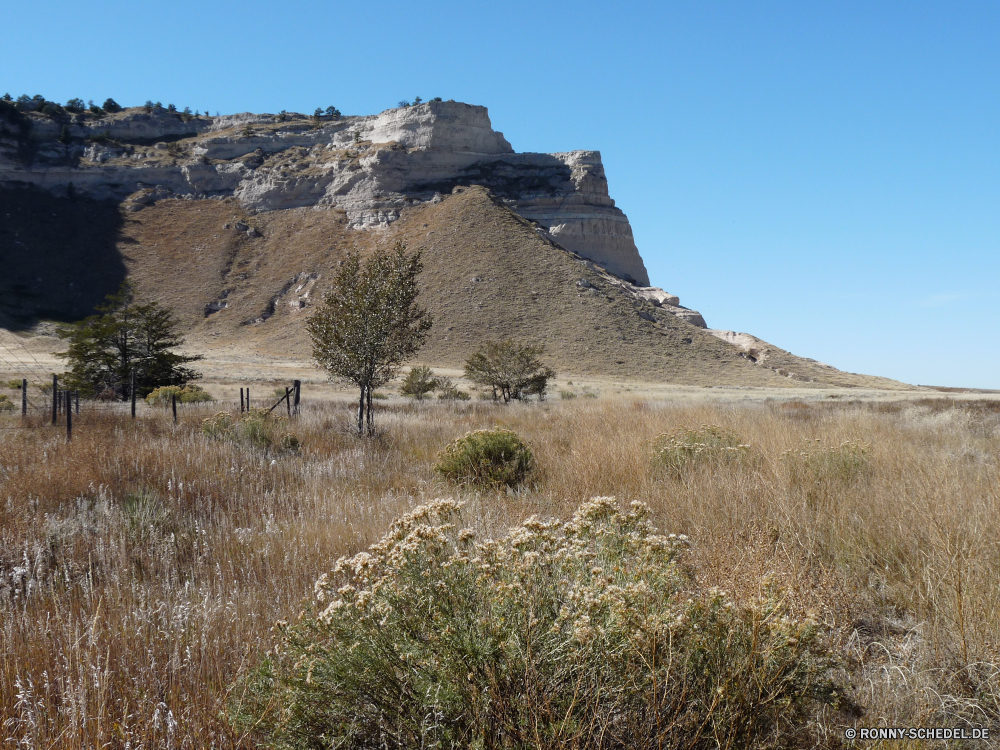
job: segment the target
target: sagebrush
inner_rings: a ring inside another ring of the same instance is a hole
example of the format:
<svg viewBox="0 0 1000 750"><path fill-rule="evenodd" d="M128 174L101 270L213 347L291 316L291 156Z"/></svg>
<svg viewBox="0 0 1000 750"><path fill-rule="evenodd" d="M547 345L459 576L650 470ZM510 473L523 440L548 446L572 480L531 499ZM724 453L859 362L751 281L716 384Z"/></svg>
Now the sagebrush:
<svg viewBox="0 0 1000 750"><path fill-rule="evenodd" d="M678 562L687 540L657 535L648 521L648 509L639 502L623 513L613 498L596 498L580 507L568 523L531 518L500 539L478 541L461 520L461 503L443 499L417 509L395 522L387 535L367 552L341 560L315 584L317 607L293 624L281 623L278 646L244 685L233 691L232 717L240 728L258 735L268 747L302 750L319 746L345 748L575 748L600 749L779 747L789 729L802 723L819 702L844 702L828 675L834 660L821 648L817 623L787 618L777 596L751 607L738 607L720 591L697 591Z"/></svg>
<svg viewBox="0 0 1000 750"><path fill-rule="evenodd" d="M487 488L504 487L513 488L523 484L534 467L534 458L530 449L514 431L503 429L473 431L451 442L441 453L435 468L440 475L457 484L466 484Z"/></svg>

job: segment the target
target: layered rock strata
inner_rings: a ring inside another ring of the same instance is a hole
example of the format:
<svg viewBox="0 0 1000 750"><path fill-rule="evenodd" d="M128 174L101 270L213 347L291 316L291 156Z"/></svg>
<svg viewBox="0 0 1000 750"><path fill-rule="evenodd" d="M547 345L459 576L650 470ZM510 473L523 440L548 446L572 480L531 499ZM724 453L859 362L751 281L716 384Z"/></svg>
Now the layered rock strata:
<svg viewBox="0 0 1000 750"><path fill-rule="evenodd" d="M458 186L477 184L487 186L497 198L534 223L556 243L626 281L645 288L650 281L633 239L628 219L611 198L599 151L576 151L550 154L516 153L500 132L493 131L486 108L454 102L431 102L363 117L311 118L301 115L234 115L222 117L189 117L159 109L136 108L107 116L73 115L60 122L35 113L24 114L31 126L18 132L6 127L0 130L0 184L29 184L56 192L71 190L94 197L124 200L133 210L163 197L206 198L235 195L250 211L263 211L306 206L329 206L344 209L351 225L358 228L384 227L397 219L406 207L438 199Z"/></svg>

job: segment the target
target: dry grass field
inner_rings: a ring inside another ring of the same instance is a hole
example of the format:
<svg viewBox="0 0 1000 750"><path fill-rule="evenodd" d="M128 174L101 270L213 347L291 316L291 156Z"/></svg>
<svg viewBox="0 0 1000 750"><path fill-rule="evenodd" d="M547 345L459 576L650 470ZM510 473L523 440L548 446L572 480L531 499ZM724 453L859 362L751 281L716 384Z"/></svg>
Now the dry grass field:
<svg viewBox="0 0 1000 750"><path fill-rule="evenodd" d="M861 719L819 709L794 741L805 746L840 747L845 726L1000 726L1000 513L1000 402L975 400L670 402L620 396L500 406L475 401L462 404L390 402L377 413L378 437L361 441L351 434L351 405L345 400L307 404L299 417L275 427L299 437L299 453L212 440L200 428L216 408L186 406L176 427L161 410L142 409L137 421L111 412L81 413L70 445L62 429L5 415L0 418L0 733L4 746L39 748L255 747L222 718L232 685L273 646L275 621L295 618L319 577L339 556L356 553L379 539L394 518L435 497L466 499L465 515L485 536L500 534L532 514L566 519L583 500L600 495L648 503L658 529L691 537L689 565L699 587L718 586L748 605L778 586L792 614L816 617L839 663L834 674L865 712ZM437 454L449 441L471 430L494 425L515 430L534 451L538 466L532 485L519 492L482 493L447 485L432 470ZM717 425L750 446L733 456L706 447L661 466L653 460L656 437L685 426L704 436L704 425Z"/></svg>

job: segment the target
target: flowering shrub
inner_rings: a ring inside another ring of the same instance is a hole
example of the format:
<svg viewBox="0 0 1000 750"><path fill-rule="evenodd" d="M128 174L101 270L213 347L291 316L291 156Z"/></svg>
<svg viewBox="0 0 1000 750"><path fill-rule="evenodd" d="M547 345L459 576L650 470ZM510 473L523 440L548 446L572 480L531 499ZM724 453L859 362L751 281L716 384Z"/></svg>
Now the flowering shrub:
<svg viewBox="0 0 1000 750"><path fill-rule="evenodd" d="M669 433L660 434L654 442L654 466L679 479L686 468L692 465L744 461L749 457L750 445L746 444L732 431L716 425L703 425L698 429L681 427Z"/></svg>
<svg viewBox="0 0 1000 750"><path fill-rule="evenodd" d="M343 558L315 583L316 602L295 624L278 623L278 645L233 694L230 717L239 730L255 733L267 747L290 748L694 748L791 746L787 728L801 725L818 701L837 702L839 693L825 676L830 664L819 646L817 625L783 617L777 598L749 609L736 606L721 592L696 593L679 563L688 543L684 537L655 535L641 503L622 513L613 498L596 498L581 506L569 522L545 521L533 516L501 539L478 541L472 531L461 527L460 502L439 499L397 520L380 543L351 558Z"/></svg>
<svg viewBox="0 0 1000 750"><path fill-rule="evenodd" d="M460 484L464 483L486 487L516 487L524 482L534 465L532 453L515 432L503 429L473 431L451 442L441 453L435 467L436 471L449 480Z"/></svg>
<svg viewBox="0 0 1000 750"><path fill-rule="evenodd" d="M211 438L258 449L287 453L299 452L300 444L297 436L285 430L287 418L273 416L265 409L251 409L238 415L227 412L220 412L202 422L202 433Z"/></svg>
<svg viewBox="0 0 1000 750"><path fill-rule="evenodd" d="M178 403L197 403L214 401L213 397L198 386L189 385L184 387L176 386L162 386L154 390L146 396L146 402L151 406L159 406L166 407L171 405L171 397L176 395Z"/></svg>
<svg viewBox="0 0 1000 750"><path fill-rule="evenodd" d="M847 440L836 446L823 447L818 439L813 442L807 442L804 447L797 450L786 450L781 455L781 460L787 471L790 480L794 485L811 486L818 482L829 481L848 483L864 475L871 469L871 445L861 441Z"/></svg>

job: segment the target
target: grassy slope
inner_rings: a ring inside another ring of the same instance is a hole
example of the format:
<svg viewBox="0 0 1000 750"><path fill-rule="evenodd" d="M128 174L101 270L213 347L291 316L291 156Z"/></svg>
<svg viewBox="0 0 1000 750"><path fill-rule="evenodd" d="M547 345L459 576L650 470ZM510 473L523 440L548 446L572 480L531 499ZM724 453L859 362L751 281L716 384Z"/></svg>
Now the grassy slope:
<svg viewBox="0 0 1000 750"><path fill-rule="evenodd" d="M349 231L343 211L321 208L302 208L247 216L235 200L163 201L134 213L122 213L121 225L106 233L99 255L115 256L108 248L116 246L130 275L142 292L173 308L188 335L189 347L215 357L240 361L246 358L308 360L310 347L302 324L312 308L291 308L295 289L308 273L320 276L310 302L316 303L348 249L365 254L377 244L390 245L397 237L423 252L422 301L432 312L435 323L430 341L418 358L425 364L456 368L485 337L512 337L542 342L557 372L626 380L700 385L905 387L895 381L840 372L777 350L763 367L745 361L734 347L672 316L660 314L657 324L639 317L639 311L656 312L649 302L643 307L577 258L541 238L527 221L494 201L483 187L461 188L441 202L410 208L386 231ZM54 232L37 217L10 229L40 248L33 263L57 253L52 249L74 243L72 234ZM24 301L40 312L59 305L59 286L32 291L53 299ZM243 220L263 234L253 238L224 225ZM206 317L206 304L224 298L228 307ZM46 209L59 214L59 199L47 198ZM581 290L575 282L585 277L593 287ZM776 374L777 367L796 374L794 379ZM15 266L23 261L13 250L9 255ZM75 265L86 269L88 262L78 257Z"/></svg>

